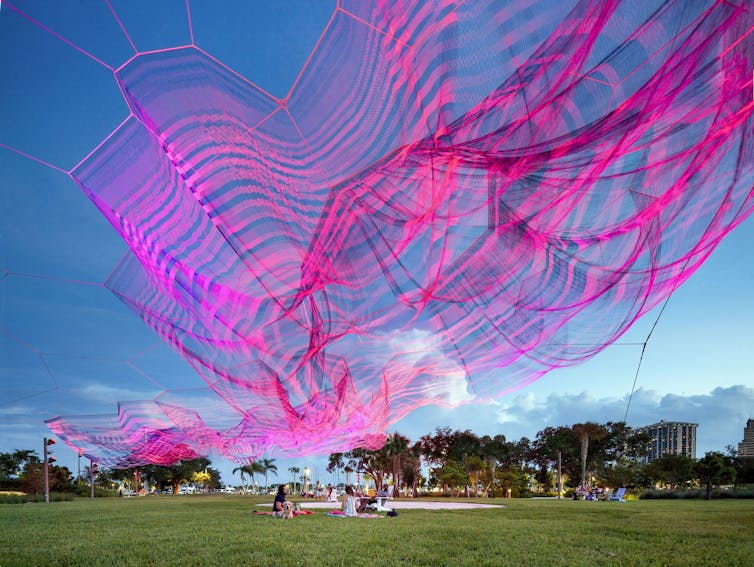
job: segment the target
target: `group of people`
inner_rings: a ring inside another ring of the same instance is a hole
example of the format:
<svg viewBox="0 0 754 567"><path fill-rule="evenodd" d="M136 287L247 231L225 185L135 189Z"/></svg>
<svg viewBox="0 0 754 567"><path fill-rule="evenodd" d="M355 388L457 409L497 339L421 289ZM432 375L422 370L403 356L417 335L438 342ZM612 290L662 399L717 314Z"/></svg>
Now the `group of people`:
<svg viewBox="0 0 754 567"><path fill-rule="evenodd" d="M342 503L341 508L345 516L356 516L364 511L368 505L377 503L378 498L387 498L389 494L388 486L384 484L381 490L376 493L375 497L369 498L363 498L356 495L352 486L349 485L345 487L345 494ZM283 519L293 518L294 514L294 505L285 499L288 492L287 484L280 484L273 505L272 515L276 518ZM328 484L327 501L332 502L337 502L337 493L331 485Z"/></svg>
<svg viewBox="0 0 754 567"><path fill-rule="evenodd" d="M587 484L579 484L574 493L573 500L581 499L591 501L603 500L605 497L605 490L602 486L591 487Z"/></svg>

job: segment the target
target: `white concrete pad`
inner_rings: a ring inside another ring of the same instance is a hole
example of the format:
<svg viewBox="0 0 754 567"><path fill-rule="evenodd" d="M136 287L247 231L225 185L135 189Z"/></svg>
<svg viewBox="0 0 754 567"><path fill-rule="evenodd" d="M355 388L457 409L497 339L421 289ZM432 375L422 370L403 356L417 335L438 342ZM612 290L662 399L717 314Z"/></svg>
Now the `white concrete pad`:
<svg viewBox="0 0 754 567"><path fill-rule="evenodd" d="M450 501L446 502L440 501L425 501L420 499L418 500L392 500L388 502L387 507L397 509L395 510L414 509L448 510L467 509L496 508L503 508L506 506L471 502L464 502ZM341 504L336 502L310 501L299 501L299 506L304 509L331 509L340 508Z"/></svg>

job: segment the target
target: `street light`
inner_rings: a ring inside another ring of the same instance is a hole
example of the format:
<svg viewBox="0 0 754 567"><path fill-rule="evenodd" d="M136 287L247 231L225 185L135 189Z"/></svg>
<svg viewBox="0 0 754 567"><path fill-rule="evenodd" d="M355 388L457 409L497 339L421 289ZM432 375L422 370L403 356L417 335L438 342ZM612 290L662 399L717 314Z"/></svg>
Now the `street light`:
<svg viewBox="0 0 754 567"><path fill-rule="evenodd" d="M78 452L78 459L77 463L78 467L77 479L77 483L80 487L81 483L81 468L80 464L81 462L81 458L83 455L83 449L79 447Z"/></svg>
<svg viewBox="0 0 754 567"><path fill-rule="evenodd" d="M48 468L49 464L56 460L54 456L49 456L52 452L48 447L56 443L54 439L50 438L44 438L43 445L44 467L44 480L45 502L49 504L49 472Z"/></svg>

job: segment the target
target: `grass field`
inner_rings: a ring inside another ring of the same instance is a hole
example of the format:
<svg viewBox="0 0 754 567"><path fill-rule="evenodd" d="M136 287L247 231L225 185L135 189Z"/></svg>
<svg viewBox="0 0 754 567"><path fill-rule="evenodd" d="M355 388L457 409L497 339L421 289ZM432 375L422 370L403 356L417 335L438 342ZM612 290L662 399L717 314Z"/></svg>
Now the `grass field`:
<svg viewBox="0 0 754 567"><path fill-rule="evenodd" d="M754 500L694 501L632 501L624 503L542 500L479 500L486 503L503 503L506 508L456 511L416 510L399 511L399 517L373 520L330 518L322 512L285 521L249 514L260 498L233 496L156 496L140 498L108 498L48 504L0 505L0 566L67 565L298 565L589 565L754 565Z"/></svg>

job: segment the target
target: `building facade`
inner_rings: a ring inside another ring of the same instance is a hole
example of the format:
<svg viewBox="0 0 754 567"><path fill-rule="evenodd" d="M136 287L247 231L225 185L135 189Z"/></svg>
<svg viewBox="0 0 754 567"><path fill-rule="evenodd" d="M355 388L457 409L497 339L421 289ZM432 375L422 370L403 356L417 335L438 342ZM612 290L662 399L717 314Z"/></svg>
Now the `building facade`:
<svg viewBox="0 0 754 567"><path fill-rule="evenodd" d="M658 423L638 428L636 433L643 433L648 435L650 439L646 456L641 459L643 465L665 455L680 455L696 459L696 431L698 424L685 422L667 422L662 420Z"/></svg>
<svg viewBox="0 0 754 567"><path fill-rule="evenodd" d="M744 432L743 440L738 447L738 455L744 457L754 457L754 419L748 419Z"/></svg>

